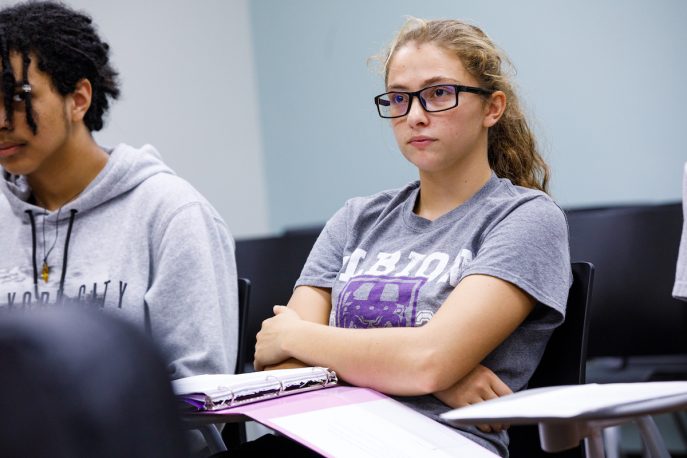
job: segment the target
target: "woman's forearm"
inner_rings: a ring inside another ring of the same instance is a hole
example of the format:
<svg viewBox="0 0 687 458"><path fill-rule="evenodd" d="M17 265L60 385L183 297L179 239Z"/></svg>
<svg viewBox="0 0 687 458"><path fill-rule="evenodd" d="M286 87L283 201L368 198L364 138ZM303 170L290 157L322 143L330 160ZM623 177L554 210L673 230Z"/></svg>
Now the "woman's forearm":
<svg viewBox="0 0 687 458"><path fill-rule="evenodd" d="M346 329L301 320L294 311L286 308L275 308L276 316L264 322L258 337L255 356L262 365L274 364L291 357L310 365L328 366L334 370L345 380L356 385L370 387L389 394L402 395L428 394L447 389L466 375L495 348L512 333L532 309L534 301L514 285L492 277L474 275L464 279L427 324L421 327L405 328Z"/></svg>
<svg viewBox="0 0 687 458"><path fill-rule="evenodd" d="M334 369L341 378L354 385L365 386L394 395L414 395L427 394L434 391L431 363L435 359L423 328L346 329L301 321L284 335L282 342L282 350L287 354L310 365L326 366Z"/></svg>

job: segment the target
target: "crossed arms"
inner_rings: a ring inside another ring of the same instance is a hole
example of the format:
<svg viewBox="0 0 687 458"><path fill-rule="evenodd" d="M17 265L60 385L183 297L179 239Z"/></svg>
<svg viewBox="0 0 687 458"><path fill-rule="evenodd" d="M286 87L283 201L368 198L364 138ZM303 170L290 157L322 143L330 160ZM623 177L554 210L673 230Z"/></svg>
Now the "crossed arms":
<svg viewBox="0 0 687 458"><path fill-rule="evenodd" d="M349 329L328 326L331 303L331 292L327 289L305 286L297 287L286 307L275 306L275 316L265 321L257 337L255 360L256 369L263 369L272 365L299 364L325 366L334 369L341 378L355 385L369 387L391 395L407 396L432 394L448 405L456 407L510 393L510 389L490 371L479 363L521 324L534 307L535 300L512 283L486 275L471 275L464 278L450 294L431 320L425 326L402 328Z"/></svg>

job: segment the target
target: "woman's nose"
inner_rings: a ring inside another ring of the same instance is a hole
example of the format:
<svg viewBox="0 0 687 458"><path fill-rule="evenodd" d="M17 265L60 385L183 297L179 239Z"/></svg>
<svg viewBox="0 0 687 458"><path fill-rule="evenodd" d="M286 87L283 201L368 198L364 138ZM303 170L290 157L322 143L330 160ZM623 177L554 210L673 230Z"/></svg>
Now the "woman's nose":
<svg viewBox="0 0 687 458"><path fill-rule="evenodd" d="M421 100L418 95L411 99L409 111L407 115L407 121L410 125L425 124L428 122L428 116L422 104Z"/></svg>

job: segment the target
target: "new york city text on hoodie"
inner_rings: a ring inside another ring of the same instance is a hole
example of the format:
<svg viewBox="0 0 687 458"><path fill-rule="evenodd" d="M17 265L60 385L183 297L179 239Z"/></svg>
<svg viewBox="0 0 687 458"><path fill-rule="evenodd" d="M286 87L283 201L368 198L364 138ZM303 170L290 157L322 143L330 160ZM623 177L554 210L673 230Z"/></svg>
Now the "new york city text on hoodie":
<svg viewBox="0 0 687 458"><path fill-rule="evenodd" d="M218 213L192 186L178 176L162 162L156 150L149 144L138 150L122 144L109 151L110 157L105 167L81 194L58 210L51 212L30 203L31 191L25 178L2 172L0 206L0 307L18 308L52 306L57 304L81 302L124 317L146 329L159 342L169 361L170 377L177 378L202 373L233 372L237 345L237 286L233 239ZM42 276L42 266L46 254L49 271L47 283Z"/></svg>

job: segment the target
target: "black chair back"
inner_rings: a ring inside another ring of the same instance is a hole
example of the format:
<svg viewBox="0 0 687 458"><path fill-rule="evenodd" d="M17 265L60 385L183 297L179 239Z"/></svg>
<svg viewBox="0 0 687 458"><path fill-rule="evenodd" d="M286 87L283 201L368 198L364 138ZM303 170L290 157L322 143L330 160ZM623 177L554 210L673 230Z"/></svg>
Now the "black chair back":
<svg viewBox="0 0 687 458"><path fill-rule="evenodd" d="M595 264L596 278L593 294L588 354L589 358L687 354L687 306L671 297L682 226L682 207L680 202L662 205L647 205L571 210L566 211L570 232L571 255L573 260L585 260Z"/></svg>
<svg viewBox="0 0 687 458"><path fill-rule="evenodd" d="M317 237L316 233L308 231L304 233L289 233L279 236L245 239L236 241L236 263L239 277L249 278L251 282L251 291L250 306L245 314L243 337L240 346L243 351L244 371L251 371L255 344L255 337L263 321L273 315L272 309L273 305L285 305L291 296L294 285L299 276L312 247Z"/></svg>
<svg viewBox="0 0 687 458"><path fill-rule="evenodd" d="M239 329L239 338L238 349L235 373L243 373L247 364L253 359L247 344L248 339L246 332L247 323L251 292L251 281L247 278L238 278L238 285Z"/></svg>
<svg viewBox="0 0 687 458"><path fill-rule="evenodd" d="M251 351L248 343L251 339L248 338L246 332L248 311L250 307L251 287L251 281L247 278L240 277L238 281L239 328L239 337L237 357L235 372L237 374L244 373L248 364L253 360ZM242 443L246 442L246 430L245 423L241 422L225 424L221 434L223 440L227 447L235 447Z"/></svg>
<svg viewBox="0 0 687 458"><path fill-rule="evenodd" d="M589 329L591 296L594 282L594 266L587 262L572 262L573 283L569 292L566 310L566 319L552 334L541 360L529 382L528 388L562 385L572 385L585 383L585 370L587 355L587 344ZM541 448L537 425L517 425L509 428L510 444L509 448L511 458L534 458L543 457L578 458L584 457L583 446L560 453L546 453Z"/></svg>

